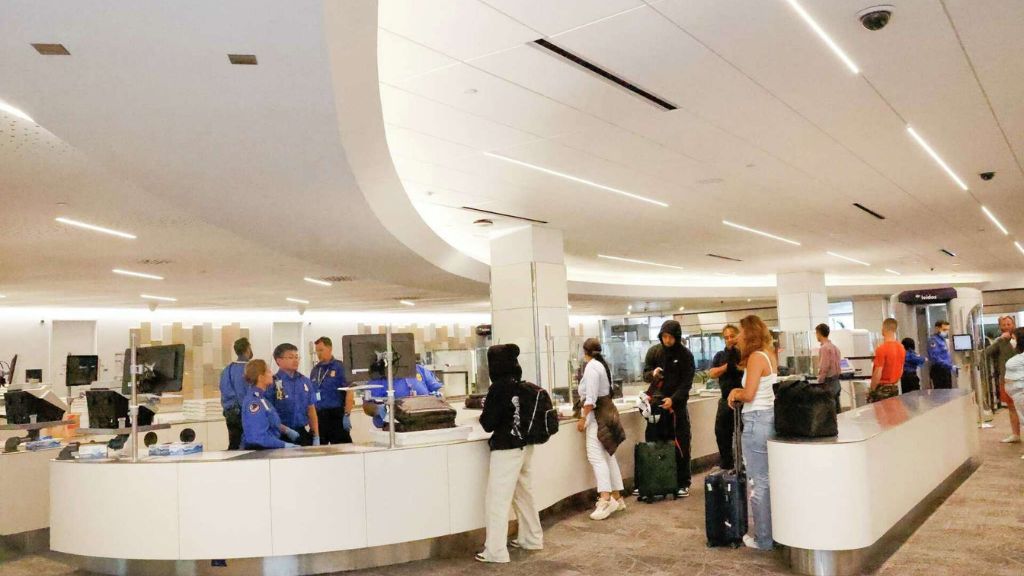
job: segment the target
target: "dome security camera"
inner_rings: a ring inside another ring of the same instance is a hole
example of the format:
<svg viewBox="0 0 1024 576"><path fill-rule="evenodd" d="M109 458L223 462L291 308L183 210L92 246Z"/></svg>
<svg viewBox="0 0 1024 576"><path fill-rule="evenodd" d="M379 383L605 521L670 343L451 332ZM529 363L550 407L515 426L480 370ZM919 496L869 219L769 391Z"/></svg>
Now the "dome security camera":
<svg viewBox="0 0 1024 576"><path fill-rule="evenodd" d="M894 7L890 5L880 5L865 9L858 13L858 17L863 26L870 31L876 31L885 27L890 21Z"/></svg>
<svg viewBox="0 0 1024 576"><path fill-rule="evenodd" d="M995 176L995 172L983 172L979 174L980 178L985 181L989 181L993 179Z"/></svg>

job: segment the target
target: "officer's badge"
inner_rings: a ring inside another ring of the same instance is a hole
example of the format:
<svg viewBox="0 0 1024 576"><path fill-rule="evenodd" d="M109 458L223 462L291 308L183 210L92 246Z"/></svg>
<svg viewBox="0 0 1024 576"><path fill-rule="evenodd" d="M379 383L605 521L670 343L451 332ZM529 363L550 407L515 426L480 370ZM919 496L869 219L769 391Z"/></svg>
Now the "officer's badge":
<svg viewBox="0 0 1024 576"><path fill-rule="evenodd" d="M308 385L306 384L304 384L304 391L308 393L309 391Z"/></svg>
<svg viewBox="0 0 1024 576"><path fill-rule="evenodd" d="M417 380L421 382L423 381L423 377L422 374L418 373L417 372L416 378L417 376Z"/></svg>
<svg viewBox="0 0 1024 576"><path fill-rule="evenodd" d="M259 402L254 401L250 404L249 408L250 412L254 414L258 412L259 410Z"/></svg>
<svg viewBox="0 0 1024 576"><path fill-rule="evenodd" d="M335 370L331 370L329 375L333 378L334 377L336 376L336 372Z"/></svg>

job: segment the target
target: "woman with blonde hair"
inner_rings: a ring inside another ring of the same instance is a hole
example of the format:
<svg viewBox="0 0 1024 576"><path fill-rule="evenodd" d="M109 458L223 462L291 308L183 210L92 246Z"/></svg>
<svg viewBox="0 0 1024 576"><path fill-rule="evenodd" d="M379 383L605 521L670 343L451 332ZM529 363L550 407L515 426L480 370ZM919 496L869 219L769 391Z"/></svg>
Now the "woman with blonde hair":
<svg viewBox="0 0 1024 576"><path fill-rule="evenodd" d="M742 420L743 430L741 439L743 456L746 466L749 483L751 512L754 520L754 536L745 535L743 539L745 546L760 550L771 550L773 546L767 446L767 442L774 434L774 385L777 381L777 357L772 336L766 324L757 315L749 315L740 321L740 336L741 366L744 370L742 387L731 391L728 400L731 407L739 402L743 404Z"/></svg>

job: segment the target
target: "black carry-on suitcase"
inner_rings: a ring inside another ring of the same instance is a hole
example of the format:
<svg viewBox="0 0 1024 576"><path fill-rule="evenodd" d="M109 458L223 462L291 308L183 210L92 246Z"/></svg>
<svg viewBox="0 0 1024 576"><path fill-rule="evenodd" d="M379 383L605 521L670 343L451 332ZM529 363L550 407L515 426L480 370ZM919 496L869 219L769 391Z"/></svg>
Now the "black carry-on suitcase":
<svg viewBox="0 0 1024 576"><path fill-rule="evenodd" d="M634 449L635 463L635 470L634 479L637 488L639 500L652 503L655 497L662 496L671 496L676 499L679 488L676 466L675 445L670 442L645 442L636 444Z"/></svg>
<svg viewBox="0 0 1024 576"><path fill-rule="evenodd" d="M741 428L741 408L734 409L734 430L735 470L719 470L707 475L705 479L705 504L707 547L725 546L740 547L748 528L747 503L747 480L742 457Z"/></svg>

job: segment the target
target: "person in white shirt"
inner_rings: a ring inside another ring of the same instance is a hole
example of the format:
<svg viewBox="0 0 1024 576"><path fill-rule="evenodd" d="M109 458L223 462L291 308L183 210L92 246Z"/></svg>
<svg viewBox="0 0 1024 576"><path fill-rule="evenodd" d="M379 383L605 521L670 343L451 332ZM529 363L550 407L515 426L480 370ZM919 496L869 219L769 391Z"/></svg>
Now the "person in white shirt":
<svg viewBox="0 0 1024 576"><path fill-rule="evenodd" d="M1013 332L1012 341L1017 354L1006 361L1004 375L1005 391L1013 400L1014 406L1022 421L1024 421L1024 328L1016 328Z"/></svg>
<svg viewBox="0 0 1024 576"><path fill-rule="evenodd" d="M612 434L605 430L604 439L612 445L607 447L599 436L599 428L617 425L621 432L617 417L612 418L615 422L604 422L610 411L617 412L611 397L610 369L602 355L602 349L599 339L589 338L584 342L583 351L586 362L578 388L579 397L582 401L581 417L577 424L577 429L586 435L586 445L587 457L594 471L600 496L596 508L590 517L594 520L604 520L617 511L625 510L626 506L621 494L623 482L619 466L613 451L619 444L609 438ZM602 421L599 425L598 414L599 406L602 413Z"/></svg>

